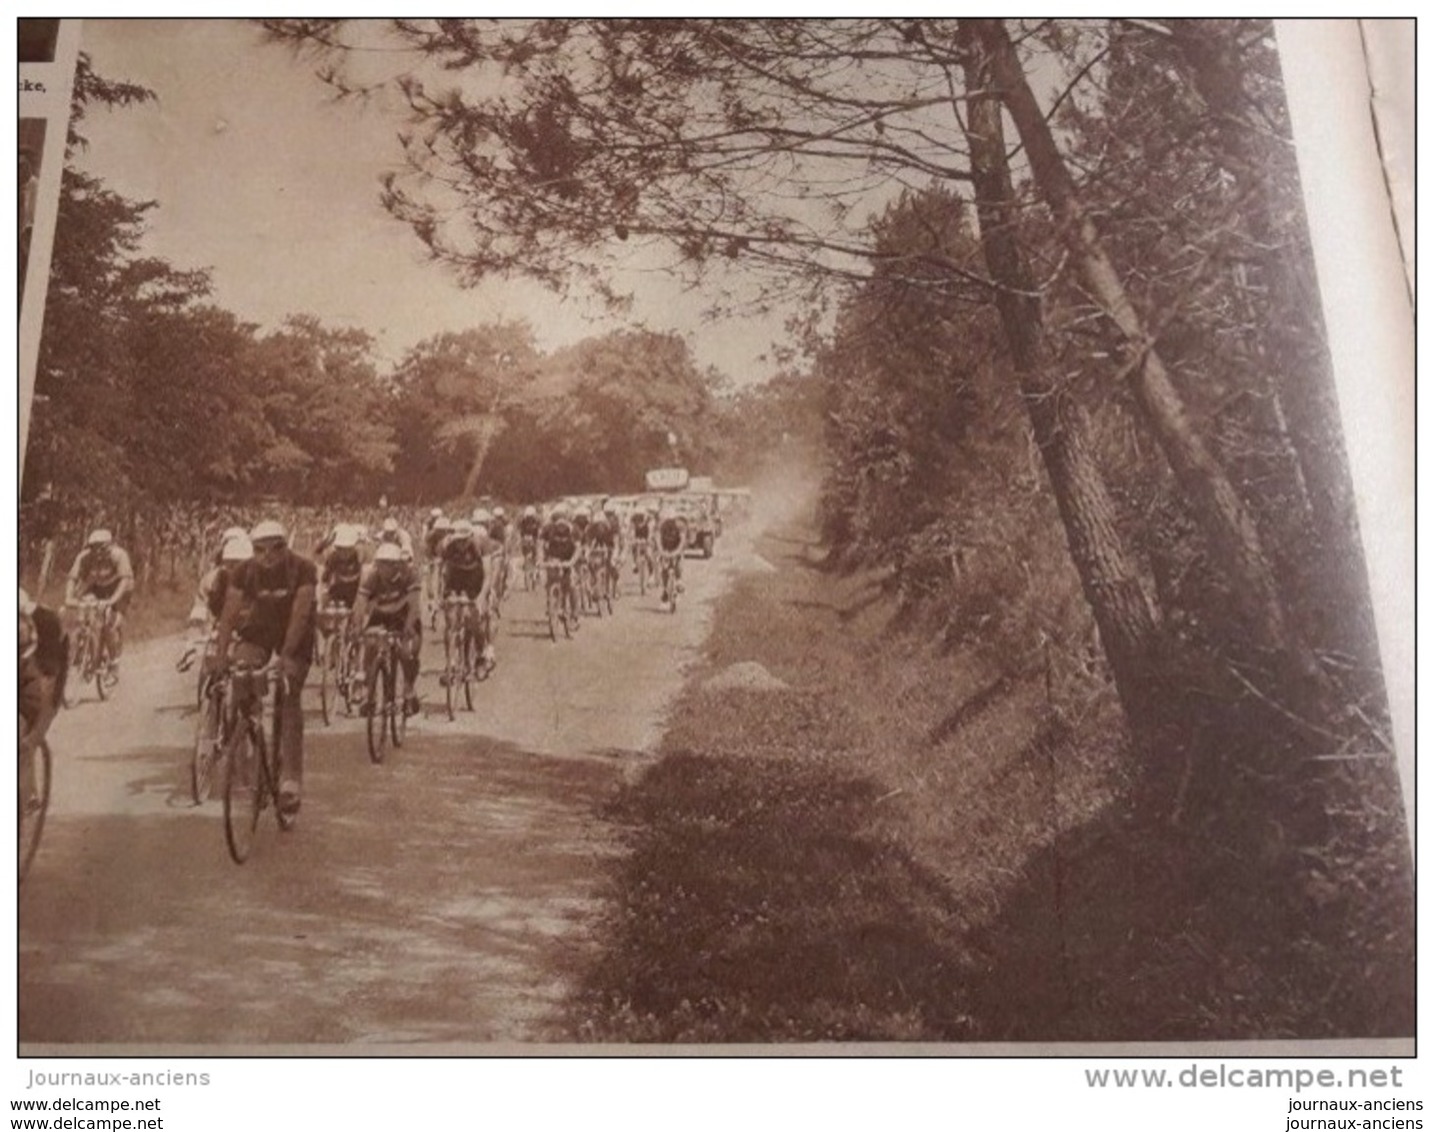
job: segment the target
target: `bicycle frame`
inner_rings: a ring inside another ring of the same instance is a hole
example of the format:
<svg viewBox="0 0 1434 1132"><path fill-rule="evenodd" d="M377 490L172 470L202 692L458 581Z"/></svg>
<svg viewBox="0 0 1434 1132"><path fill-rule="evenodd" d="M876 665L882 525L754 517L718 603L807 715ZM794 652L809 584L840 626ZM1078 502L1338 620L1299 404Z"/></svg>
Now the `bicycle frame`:
<svg viewBox="0 0 1434 1132"><path fill-rule="evenodd" d="M225 674L223 691L228 713L225 749L225 782L224 805L225 835L230 854L236 864L244 864L251 854L261 812L272 804L279 828L287 828L291 821L279 810L279 752L282 697L287 694L287 684L276 660L262 665L235 664Z"/></svg>

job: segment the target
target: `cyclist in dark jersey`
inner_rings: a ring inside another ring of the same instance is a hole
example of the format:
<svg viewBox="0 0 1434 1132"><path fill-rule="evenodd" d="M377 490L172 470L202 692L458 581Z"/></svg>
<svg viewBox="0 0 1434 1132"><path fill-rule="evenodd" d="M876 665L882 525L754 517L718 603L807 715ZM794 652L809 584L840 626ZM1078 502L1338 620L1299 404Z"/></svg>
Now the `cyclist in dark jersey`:
<svg viewBox="0 0 1434 1132"><path fill-rule="evenodd" d="M318 571L314 563L290 549L285 528L274 519L258 522L250 534L255 556L237 567L230 582L218 629L214 665L219 673L229 665L231 641L234 637L233 660L259 668L277 656L286 682L279 709L280 810L291 816L299 810L303 773L303 717L301 695L313 652Z"/></svg>
<svg viewBox="0 0 1434 1132"><path fill-rule="evenodd" d="M403 551L396 542L384 542L378 547L373 561L364 571L354 609L354 621L363 629L376 627L399 632L402 637L400 660L404 685L404 711L410 715L418 714L420 706L415 687L419 671L419 659L422 641L420 582L411 564L403 559ZM377 705L367 704L364 710L373 711Z"/></svg>
<svg viewBox="0 0 1434 1132"><path fill-rule="evenodd" d="M320 580L324 590L325 604L334 604L350 608L354 605L362 574L362 563L358 545L358 533L352 526L343 526L335 532L332 545L324 559Z"/></svg>

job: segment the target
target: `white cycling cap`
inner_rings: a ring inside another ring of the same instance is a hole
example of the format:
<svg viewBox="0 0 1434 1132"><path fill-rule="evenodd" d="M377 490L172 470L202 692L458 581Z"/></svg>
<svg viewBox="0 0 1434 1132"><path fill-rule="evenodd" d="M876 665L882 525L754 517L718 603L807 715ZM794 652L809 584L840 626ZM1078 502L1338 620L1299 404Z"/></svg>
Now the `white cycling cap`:
<svg viewBox="0 0 1434 1132"><path fill-rule="evenodd" d="M343 524L336 528L333 546L337 548L350 549L357 546L359 541L359 532L352 524Z"/></svg>
<svg viewBox="0 0 1434 1132"><path fill-rule="evenodd" d="M402 561L402 553L400 549L396 544L390 543L386 543L377 548L374 559L376 562L395 561Z"/></svg>
<svg viewBox="0 0 1434 1132"><path fill-rule="evenodd" d="M249 534L251 541L256 542L277 539L281 541L287 541L287 533L283 525L276 520L268 519L261 521L254 526Z"/></svg>
<svg viewBox="0 0 1434 1132"><path fill-rule="evenodd" d="M226 561L245 561L253 557L253 546L249 537L241 532L225 541L221 553L221 560Z"/></svg>
<svg viewBox="0 0 1434 1132"><path fill-rule="evenodd" d="M108 529L102 528L97 528L91 532L87 538L86 543L91 546L100 545L106 545L113 541L113 535Z"/></svg>

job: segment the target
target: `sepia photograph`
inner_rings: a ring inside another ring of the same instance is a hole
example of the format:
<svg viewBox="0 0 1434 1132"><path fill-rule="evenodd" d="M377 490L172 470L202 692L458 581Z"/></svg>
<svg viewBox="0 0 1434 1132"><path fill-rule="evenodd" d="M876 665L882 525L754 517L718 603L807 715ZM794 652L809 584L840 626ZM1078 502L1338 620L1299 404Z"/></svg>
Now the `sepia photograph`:
<svg viewBox="0 0 1434 1132"><path fill-rule="evenodd" d="M1281 1043L1331 1054L1413 1054L1416 1010L1413 840L1351 475L1275 25L1268 19L86 19L81 27L32 402L19 406L20 757L16 1025L22 1059L131 1054L364 1055L635 1051L841 1054L883 1049L1035 1056L1097 1044ZM45 120L20 120L22 294Z"/></svg>

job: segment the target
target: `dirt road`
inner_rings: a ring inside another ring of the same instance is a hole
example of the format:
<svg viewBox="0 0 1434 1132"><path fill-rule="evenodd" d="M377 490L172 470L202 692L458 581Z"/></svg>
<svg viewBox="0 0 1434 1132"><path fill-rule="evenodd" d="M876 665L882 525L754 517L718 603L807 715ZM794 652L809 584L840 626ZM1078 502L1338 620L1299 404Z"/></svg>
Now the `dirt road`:
<svg viewBox="0 0 1434 1132"><path fill-rule="evenodd" d="M659 737L662 714L704 636L714 600L751 557L744 540L730 532L711 561L688 560L686 593L675 616L660 610L655 596L638 597L630 574L614 617L585 621L573 641L548 641L541 594L512 593L500 631L498 670L479 687L474 712L446 720L435 672L441 651L434 640L425 645L424 714L410 722L407 744L380 767L369 763L359 719L323 726L310 680L304 808L295 831L281 835L267 819L251 860L238 868L227 857L219 801L195 808L188 795L188 754L194 731L193 677L175 672L179 638L150 641L128 651L120 684L102 704L91 689L53 727L54 795L40 850L19 896L19 1034L23 1051L115 1047L344 1045L352 1047L563 1040L557 1007L594 946L587 930L598 905L602 861L621 850L593 810Z"/></svg>

